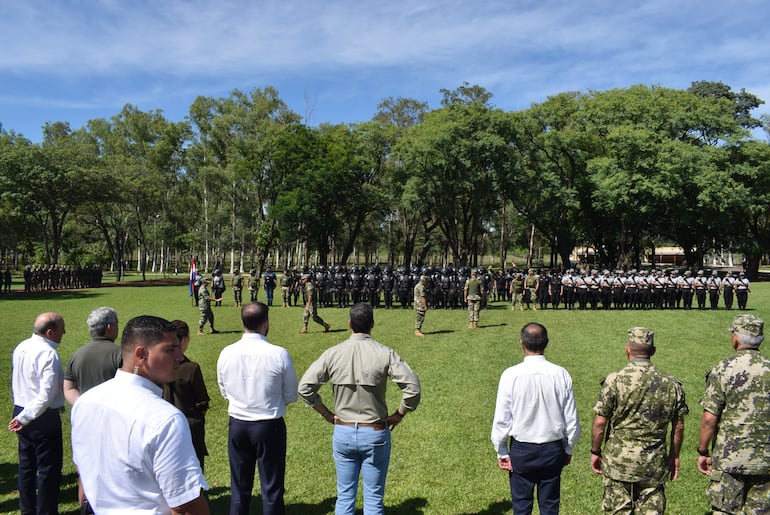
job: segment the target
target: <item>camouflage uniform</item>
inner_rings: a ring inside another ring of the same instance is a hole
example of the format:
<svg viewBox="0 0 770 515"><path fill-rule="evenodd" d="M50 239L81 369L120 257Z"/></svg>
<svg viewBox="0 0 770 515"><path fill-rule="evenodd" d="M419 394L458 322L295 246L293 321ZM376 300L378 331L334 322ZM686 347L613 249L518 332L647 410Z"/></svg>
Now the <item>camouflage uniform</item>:
<svg viewBox="0 0 770 515"><path fill-rule="evenodd" d="M481 300L484 289L481 280L478 279L475 271L470 278L466 280L464 287L464 296L468 306L469 328L474 328L478 327L479 316Z"/></svg>
<svg viewBox="0 0 770 515"><path fill-rule="evenodd" d="M256 274L256 270L252 269L249 273L249 278L248 287L250 294L250 302L256 302L258 299L259 284L260 284L259 278Z"/></svg>
<svg viewBox="0 0 770 515"><path fill-rule="evenodd" d="M414 288L414 299L413 299L416 315L415 328L416 334L421 331L422 324L423 324L427 307L425 284L425 276L421 276Z"/></svg>
<svg viewBox="0 0 770 515"><path fill-rule="evenodd" d="M235 270L233 277L231 279L231 286L233 290L234 298L234 303L236 307L242 306L242 296L243 278L239 270Z"/></svg>
<svg viewBox="0 0 770 515"><path fill-rule="evenodd" d="M770 422L770 359L759 352L757 348L739 348L734 355L719 362L707 375L706 388L701 403L703 409L717 417L716 435L713 439L712 459L713 463L707 495L715 513L770 513ZM754 315L737 315L731 329L736 333L752 336L762 336L763 321Z"/></svg>
<svg viewBox="0 0 770 515"><path fill-rule="evenodd" d="M604 488L602 510L608 513L664 513L666 504L664 485L669 471L669 449L666 444L669 426L674 427L689 413L682 384L674 377L656 368L647 357L635 357L620 371L609 374L602 382L599 397L593 409L596 415L606 419L606 435L601 465ZM628 343L652 345L653 332L644 328L635 327L629 330Z"/></svg>
<svg viewBox="0 0 770 515"><path fill-rule="evenodd" d="M290 293L293 280L288 270L285 269L282 276L280 281L283 307L289 307L290 303Z"/></svg>
<svg viewBox="0 0 770 515"><path fill-rule="evenodd" d="M210 294L207 285L209 279L203 279L200 287L198 291L198 305L201 315L198 327L198 333L203 335L203 328L207 322L210 324L212 334L216 332L214 328L214 316L210 302Z"/></svg>
<svg viewBox="0 0 770 515"><path fill-rule="evenodd" d="M302 333L306 333L308 324L311 317L312 317L313 321L323 326L326 332L330 329L330 325L326 323L318 314L317 310L318 304L317 292L315 286L310 278L306 276L305 292L307 300L303 318L303 326Z"/></svg>

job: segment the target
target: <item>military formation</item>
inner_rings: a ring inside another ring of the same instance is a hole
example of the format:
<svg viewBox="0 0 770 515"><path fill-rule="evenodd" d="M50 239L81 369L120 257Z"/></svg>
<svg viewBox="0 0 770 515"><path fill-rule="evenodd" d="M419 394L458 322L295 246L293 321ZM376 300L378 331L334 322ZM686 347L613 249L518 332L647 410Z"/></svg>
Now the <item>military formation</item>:
<svg viewBox="0 0 770 515"><path fill-rule="evenodd" d="M595 310L702 309L745 309L751 288L750 282L743 272L698 271L670 269L616 271L589 269L569 269L565 271L530 269L524 272L514 268L491 270L484 267L460 267L400 266L395 270L390 266L311 266L305 265L283 271L280 281L283 306L305 305L303 278L307 277L315 285L318 307L346 308L358 302L366 302L374 307L411 309L413 305L413 292L421 277L425 275L425 296L429 309L468 309L467 297L464 293L466 283L475 272L478 280L478 306L483 309L493 302L507 302L513 310L538 309Z"/></svg>
<svg viewBox="0 0 770 515"><path fill-rule="evenodd" d="M24 285L24 292L33 292L97 287L101 286L103 273L100 267L94 266L84 268L68 265L26 265L23 271ZM7 285L10 289L10 280Z"/></svg>

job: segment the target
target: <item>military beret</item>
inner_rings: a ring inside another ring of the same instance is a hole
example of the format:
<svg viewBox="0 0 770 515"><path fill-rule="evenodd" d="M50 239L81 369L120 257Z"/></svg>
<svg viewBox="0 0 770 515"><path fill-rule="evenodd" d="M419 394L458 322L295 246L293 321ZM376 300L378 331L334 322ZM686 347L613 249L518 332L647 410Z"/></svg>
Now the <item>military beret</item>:
<svg viewBox="0 0 770 515"><path fill-rule="evenodd" d="M633 327L628 330L628 337L627 342L630 344L649 345L650 346L654 345L653 340L654 336L654 332L650 329L642 327Z"/></svg>
<svg viewBox="0 0 770 515"><path fill-rule="evenodd" d="M734 317L733 323L729 330L744 335L757 337L763 335L763 320L755 315L747 314L739 314Z"/></svg>

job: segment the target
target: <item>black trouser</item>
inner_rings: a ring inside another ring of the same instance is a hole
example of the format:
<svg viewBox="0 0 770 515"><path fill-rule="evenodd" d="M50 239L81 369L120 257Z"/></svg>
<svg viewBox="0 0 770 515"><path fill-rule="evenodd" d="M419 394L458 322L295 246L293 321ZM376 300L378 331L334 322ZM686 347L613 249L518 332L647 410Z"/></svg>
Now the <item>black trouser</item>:
<svg viewBox="0 0 770 515"><path fill-rule="evenodd" d="M19 506L22 515L33 514L57 514L60 488L62 479L63 452L61 419L59 410L48 409L18 432L18 454L19 458L18 469ZM19 406L14 406L13 414L14 418L24 409Z"/></svg>
<svg viewBox="0 0 770 515"><path fill-rule="evenodd" d="M709 295L710 305L712 310L717 310L718 308L719 294L719 290L717 289L710 289L709 291Z"/></svg>
<svg viewBox="0 0 770 515"><path fill-rule="evenodd" d="M229 422L228 449L230 466L231 488L230 515L248 515L255 473L255 466L259 466L260 488L264 515L284 514L285 510L284 499L284 488L286 453L286 426L283 418L259 421L242 421L230 417Z"/></svg>
<svg viewBox="0 0 770 515"><path fill-rule="evenodd" d="M704 288L696 288L695 293L697 300L699 310L700 309L706 309L706 289Z"/></svg>
<svg viewBox="0 0 770 515"><path fill-rule="evenodd" d="M734 297L734 293L732 288L726 287L723 289L723 293L724 301L726 309L731 310L732 308L733 301Z"/></svg>

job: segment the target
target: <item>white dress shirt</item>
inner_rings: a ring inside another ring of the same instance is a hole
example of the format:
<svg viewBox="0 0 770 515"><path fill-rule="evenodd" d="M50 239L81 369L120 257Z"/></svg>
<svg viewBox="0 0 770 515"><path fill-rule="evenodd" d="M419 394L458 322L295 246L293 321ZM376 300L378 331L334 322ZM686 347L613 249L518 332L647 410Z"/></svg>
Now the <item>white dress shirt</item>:
<svg viewBox="0 0 770 515"><path fill-rule="evenodd" d="M118 370L115 377L85 392L73 406L71 416L73 461L77 465L86 495L95 512L101 514L135 513L148 514L170 514L171 510L194 500L208 487L194 450L187 420L179 410L161 397L162 389L154 383L141 376Z"/></svg>
<svg viewBox="0 0 770 515"><path fill-rule="evenodd" d="M37 418L47 409L59 409L64 406L63 383L63 369L57 352L58 344L34 333L30 338L21 342L15 349L12 356L12 389L14 404L24 408L16 417L24 427Z"/></svg>
<svg viewBox="0 0 770 515"><path fill-rule="evenodd" d="M565 369L549 362L541 355L526 355L522 363L508 368L503 372L499 384L491 440L499 457L509 456L508 442L509 436L520 442L533 443L545 443L557 441L563 441L565 453L571 455L580 433L580 429L571 377Z"/></svg>
<svg viewBox="0 0 770 515"><path fill-rule="evenodd" d="M217 379L222 396L229 402L228 413L233 418L244 421L252 421L276 419L285 415L287 404L297 401L298 395L298 382L292 359L286 349L269 343L261 333L244 333L241 340L226 347L221 351L217 364Z"/></svg>

